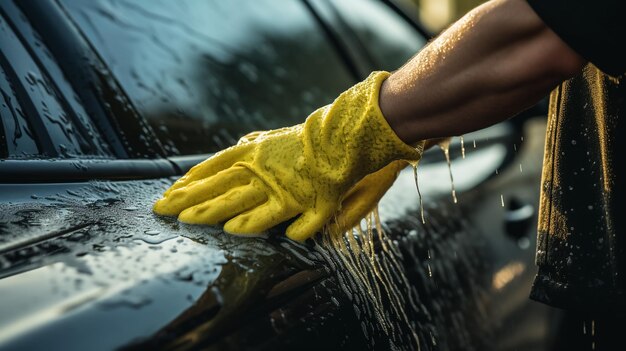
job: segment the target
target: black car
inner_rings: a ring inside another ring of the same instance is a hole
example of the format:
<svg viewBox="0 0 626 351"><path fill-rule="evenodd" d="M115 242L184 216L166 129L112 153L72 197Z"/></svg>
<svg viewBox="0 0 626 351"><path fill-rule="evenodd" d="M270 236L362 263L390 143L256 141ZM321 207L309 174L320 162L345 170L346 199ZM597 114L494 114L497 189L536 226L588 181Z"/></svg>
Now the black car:
<svg viewBox="0 0 626 351"><path fill-rule="evenodd" d="M441 150L428 150L418 169L420 198L413 169L404 170L380 204L377 218L365 220L364 229L334 240L320 236L301 244L284 238L282 225L261 237L249 238L225 234L220 226L192 226L152 214L151 205L174 181L192 166L253 130L266 130L299 123L311 112L375 70L397 68L428 42L430 35L419 24L407 3L368 0L146 1L118 0L5 0L0 3L0 320L0 350L220 349L378 349L549 350L561 314L527 298L534 273L534 231L544 125L541 106L513 120L454 140L449 151L452 173Z"/></svg>

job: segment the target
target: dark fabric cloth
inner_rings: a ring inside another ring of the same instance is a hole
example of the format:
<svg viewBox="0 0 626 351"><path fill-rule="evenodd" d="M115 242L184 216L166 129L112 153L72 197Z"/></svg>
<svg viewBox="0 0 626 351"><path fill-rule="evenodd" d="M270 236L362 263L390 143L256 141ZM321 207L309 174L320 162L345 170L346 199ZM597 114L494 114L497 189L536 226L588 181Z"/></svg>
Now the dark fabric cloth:
<svg viewBox="0 0 626 351"><path fill-rule="evenodd" d="M626 51L621 48L626 37L625 15L626 1L622 0L596 0L592 1L570 0L528 0L529 4L548 26L575 51L609 75L618 76L626 72Z"/></svg>
<svg viewBox="0 0 626 351"><path fill-rule="evenodd" d="M531 293L531 298L559 307L582 309L626 308L625 278L626 216L626 197L624 161L626 126L622 115L626 112L626 86L603 73L592 64L588 64L580 75L565 82L551 94L545 148L539 213L538 236L536 262L540 268Z"/></svg>
<svg viewBox="0 0 626 351"><path fill-rule="evenodd" d="M588 311L626 311L626 226L625 141L626 86L621 77L626 69L626 57L617 48L625 38L626 21L620 20L624 14L622 1L527 0L540 17L571 47L591 62L580 75L565 82L551 93L550 99L540 201L536 263L538 271L531 293L531 298L558 307Z"/></svg>

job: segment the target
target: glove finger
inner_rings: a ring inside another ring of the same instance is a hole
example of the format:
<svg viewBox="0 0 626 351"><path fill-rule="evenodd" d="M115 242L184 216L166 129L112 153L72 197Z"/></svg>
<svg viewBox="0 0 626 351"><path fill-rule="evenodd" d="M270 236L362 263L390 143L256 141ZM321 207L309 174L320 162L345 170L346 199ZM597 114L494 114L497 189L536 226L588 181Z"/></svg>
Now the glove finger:
<svg viewBox="0 0 626 351"><path fill-rule="evenodd" d="M244 159L253 148L253 144L244 144L240 145L236 145L217 153L200 163L194 166L182 177L175 182L163 195L165 197L175 190L179 189L186 186L195 181L213 176L219 172L229 168L234 164Z"/></svg>
<svg viewBox="0 0 626 351"><path fill-rule="evenodd" d="M273 200L270 200L265 203L228 221L224 226L224 230L229 233L236 234L253 234L262 232L271 228L295 216L298 213L292 210L287 210L277 202Z"/></svg>
<svg viewBox="0 0 626 351"><path fill-rule="evenodd" d="M199 204L226 193L230 189L249 184L254 174L246 168L239 166L235 166L222 171L211 177L190 183L188 186L177 189L171 192L165 197L157 201L153 208L154 212L161 215L177 215L185 209Z"/></svg>
<svg viewBox="0 0 626 351"><path fill-rule="evenodd" d="M285 132L286 131L292 128L293 127L284 127L282 128L265 131L254 131L247 134L240 138L237 144L239 145L255 141L255 140L261 136L265 137L274 135Z"/></svg>
<svg viewBox="0 0 626 351"><path fill-rule="evenodd" d="M263 133L265 132L261 131L253 131L243 136L238 140L237 145L239 145L254 141L259 136Z"/></svg>
<svg viewBox="0 0 626 351"><path fill-rule="evenodd" d="M375 208L380 200L395 181L400 170L407 166L407 162L403 161L395 161L380 170L365 177L349 190L342 202L341 210L337 213L334 221L328 225L328 229L331 233L336 234L342 233L355 226Z"/></svg>
<svg viewBox="0 0 626 351"><path fill-rule="evenodd" d="M286 233L287 237L293 240L302 241L311 237L322 229L325 224L330 220L334 211L333 209L328 208L326 209L313 209L305 211L302 215L287 228Z"/></svg>
<svg viewBox="0 0 626 351"><path fill-rule="evenodd" d="M179 221L191 224L216 224L222 222L259 205L267 200L266 190L261 187L250 184L232 189L224 194L205 202L182 211L178 217Z"/></svg>

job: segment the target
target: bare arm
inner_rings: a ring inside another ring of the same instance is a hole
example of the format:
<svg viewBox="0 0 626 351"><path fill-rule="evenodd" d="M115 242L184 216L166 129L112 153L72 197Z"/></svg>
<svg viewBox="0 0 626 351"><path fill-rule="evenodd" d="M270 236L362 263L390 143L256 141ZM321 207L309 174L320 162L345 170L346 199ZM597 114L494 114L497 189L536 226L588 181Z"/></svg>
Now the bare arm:
<svg viewBox="0 0 626 351"><path fill-rule="evenodd" d="M558 84L579 72L586 61L565 44L558 36L547 27L524 0L492 0L476 8L446 30L406 64L394 73L386 80L381 89L379 104L387 121L402 140L410 144L420 140L459 135L483 128L506 119L531 106L544 96Z"/></svg>

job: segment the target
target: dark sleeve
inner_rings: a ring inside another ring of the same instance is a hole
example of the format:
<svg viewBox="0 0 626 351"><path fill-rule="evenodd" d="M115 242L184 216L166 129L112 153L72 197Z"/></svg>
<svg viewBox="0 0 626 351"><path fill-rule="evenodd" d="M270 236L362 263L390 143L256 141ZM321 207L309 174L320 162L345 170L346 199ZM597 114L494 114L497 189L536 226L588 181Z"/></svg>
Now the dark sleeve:
<svg viewBox="0 0 626 351"><path fill-rule="evenodd" d="M626 72L626 51L623 47L626 36L626 23L624 11L626 0L527 0L530 5L545 23L574 50L605 73L614 76L618 76Z"/></svg>

